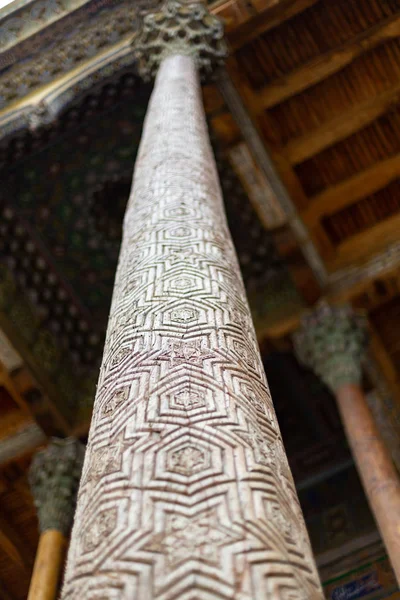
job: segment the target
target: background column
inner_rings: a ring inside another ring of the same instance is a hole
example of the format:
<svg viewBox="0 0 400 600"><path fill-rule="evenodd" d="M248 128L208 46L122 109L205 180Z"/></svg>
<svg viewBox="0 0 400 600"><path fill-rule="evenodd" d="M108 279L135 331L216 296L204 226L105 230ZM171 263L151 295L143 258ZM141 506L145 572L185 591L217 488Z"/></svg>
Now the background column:
<svg viewBox="0 0 400 600"><path fill-rule="evenodd" d="M76 497L85 451L84 446L74 439L54 439L47 448L37 453L32 463L30 471L30 483L33 496L38 515L40 531L41 533L29 592L28 600L54 600L57 594L60 577L63 566L67 541L72 524L76 503Z"/></svg>
<svg viewBox="0 0 400 600"><path fill-rule="evenodd" d="M362 371L360 366L367 347L367 335L366 320L355 314L349 306L337 307L322 304L312 313L304 317L301 329L294 337L296 353L301 362L314 370L335 395L345 430L365 491L385 544L399 583L400 581L400 483L389 452L384 444L374 420L361 386Z"/></svg>

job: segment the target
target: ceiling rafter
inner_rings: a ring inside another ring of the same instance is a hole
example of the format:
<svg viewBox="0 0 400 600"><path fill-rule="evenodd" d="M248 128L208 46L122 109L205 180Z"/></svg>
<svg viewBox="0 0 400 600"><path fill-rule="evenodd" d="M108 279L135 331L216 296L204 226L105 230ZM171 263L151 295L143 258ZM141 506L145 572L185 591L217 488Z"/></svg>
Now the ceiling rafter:
<svg viewBox="0 0 400 600"><path fill-rule="evenodd" d="M400 153L385 160L379 162L367 169L347 179L340 183L330 187L318 194L311 197L308 207L301 214L306 224L310 227L314 227L324 215L329 215L351 204L384 188L391 182L400 176Z"/></svg>
<svg viewBox="0 0 400 600"><path fill-rule="evenodd" d="M326 275L321 260L304 228L286 186L286 182L281 180L279 169L275 169L270 156L257 130L248 113L241 97L234 83L237 72L232 66L232 61L228 71L221 73L219 80L219 88L229 109L236 121L258 165L268 180L275 195L285 214L301 249L313 272L315 279L311 278L308 282L311 293L308 299L314 301L320 292L315 290L316 282L323 287ZM296 279L298 271L294 270L291 275ZM295 186L297 190L301 191L301 186Z"/></svg>
<svg viewBox="0 0 400 600"><path fill-rule="evenodd" d="M270 108L307 89L344 68L362 54L375 48L381 44L396 38L400 35L400 14L387 19L368 29L343 45L321 55L284 76L271 82L258 93L259 110Z"/></svg>
<svg viewBox="0 0 400 600"><path fill-rule="evenodd" d="M295 138L288 142L283 149L284 154L292 165L296 165L308 159L317 154L326 148L348 137L359 130L365 127L384 114L392 107L396 105L400 102L400 83L382 93L376 95L364 102L357 104L347 111L332 119L325 122L319 127L310 131L304 135Z"/></svg>
<svg viewBox="0 0 400 600"><path fill-rule="evenodd" d="M376 252L381 252L390 245L398 241L399 236L398 234L400 226L400 214L398 213L389 218L374 224L372 227L355 234L341 242L336 249L334 258L330 259L328 263L328 269L333 273L367 259L371 254L371 248L374 248Z"/></svg>
<svg viewBox="0 0 400 600"><path fill-rule="evenodd" d="M319 0L277 0L264 2L265 8L241 26L234 30L231 35L228 34L228 39L232 50L236 50L255 39L264 33L280 25L300 13L316 4Z"/></svg>

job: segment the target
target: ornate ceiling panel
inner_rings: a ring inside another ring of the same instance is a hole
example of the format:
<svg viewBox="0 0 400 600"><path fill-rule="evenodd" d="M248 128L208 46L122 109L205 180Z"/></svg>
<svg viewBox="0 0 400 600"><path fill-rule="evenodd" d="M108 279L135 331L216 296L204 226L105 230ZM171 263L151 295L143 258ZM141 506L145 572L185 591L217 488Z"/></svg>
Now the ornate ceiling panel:
<svg viewBox="0 0 400 600"><path fill-rule="evenodd" d="M0 164L3 170L3 188L0 194L0 245L3 262L11 276L14 293L24 301L20 311L19 329L23 331L25 341L36 358L46 348L45 370L65 392L61 396L71 396L73 385L73 371L77 370L81 384L86 381L67 403L67 415L65 400L61 401L65 415L69 420L77 400L89 410L88 402L82 402L82 394L91 397L101 354L119 249L122 219L130 188L133 169L150 90L147 86L141 85L133 72L127 72L88 94L64 112L54 124L33 132L25 131L4 141L0 148ZM271 235L265 232L244 191L224 154L216 148L228 216L248 290L253 294L259 293L276 274L287 276L275 249ZM7 308L17 315L15 303Z"/></svg>

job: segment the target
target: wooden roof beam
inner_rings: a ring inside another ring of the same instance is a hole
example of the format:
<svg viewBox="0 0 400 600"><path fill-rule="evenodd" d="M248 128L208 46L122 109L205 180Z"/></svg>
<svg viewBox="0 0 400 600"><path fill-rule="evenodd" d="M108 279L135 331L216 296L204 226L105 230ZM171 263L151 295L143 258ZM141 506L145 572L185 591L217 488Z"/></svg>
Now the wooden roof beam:
<svg viewBox="0 0 400 600"><path fill-rule="evenodd" d="M0 469L10 462L18 460L27 455L32 453L47 442L47 438L41 429L36 423L28 423L12 435L0 440Z"/></svg>
<svg viewBox="0 0 400 600"><path fill-rule="evenodd" d="M344 68L362 54L373 49L379 45L400 36L400 14L389 18L363 32L349 42L322 55L269 84L260 91L257 96L260 110L272 107L294 95L299 93L325 79Z"/></svg>
<svg viewBox="0 0 400 600"><path fill-rule="evenodd" d="M312 197L309 206L301 214L304 221L309 227L315 227L323 216L332 214L384 188L389 184L400 176L400 154L396 154L395 156L379 162L371 167L320 193Z"/></svg>
<svg viewBox="0 0 400 600"><path fill-rule="evenodd" d="M310 158L323 150L348 137L357 131L365 127L384 114L392 107L400 102L400 82L388 90L375 96L364 102L356 105L346 112L344 112L333 119L326 121L319 127L310 131L306 134L293 139L283 149L284 154L288 160L292 165L298 164Z"/></svg>
<svg viewBox="0 0 400 600"><path fill-rule="evenodd" d="M267 31L276 27L312 6L316 4L319 0L269 0L261 2L258 0L257 5L264 5L263 9L258 11L253 17L231 32L228 29L228 39L231 49L234 51L255 39ZM212 6L212 11L220 17L224 17L223 11L213 10Z"/></svg>
<svg viewBox="0 0 400 600"><path fill-rule="evenodd" d="M299 216L290 194L281 179L258 131L253 123L244 103L232 80L230 73L223 68L219 74L217 85L231 114L237 123L243 137L246 142L253 157L261 172L269 182L270 186L286 217L289 225L298 243L300 249L310 267L319 286L324 287L327 274L323 263L308 232Z"/></svg>
<svg viewBox="0 0 400 600"><path fill-rule="evenodd" d="M13 383L12 379L10 375L3 364L0 359L0 385L4 387L9 393L12 397L16 404L19 408L27 417L31 417L32 415L26 402L18 391L15 387Z"/></svg>
<svg viewBox="0 0 400 600"><path fill-rule="evenodd" d="M383 253L389 247L397 242L399 238L398 233L400 225L400 213L375 224L368 229L361 231L342 241L336 249L335 256L328 263L328 268L331 273L337 275L340 270L349 268L355 264L360 263L364 263L373 258L374 254Z"/></svg>

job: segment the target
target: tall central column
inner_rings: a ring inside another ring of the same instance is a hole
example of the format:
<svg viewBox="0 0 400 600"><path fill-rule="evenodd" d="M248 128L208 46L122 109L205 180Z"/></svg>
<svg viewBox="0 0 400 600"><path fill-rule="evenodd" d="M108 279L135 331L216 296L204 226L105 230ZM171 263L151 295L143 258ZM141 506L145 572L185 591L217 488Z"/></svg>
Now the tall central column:
<svg viewBox="0 0 400 600"><path fill-rule="evenodd" d="M237 261L225 217L217 173L208 138L197 71L210 64L210 57L220 54L221 25L202 6L173 2L145 22L144 40L151 45L160 38L162 49L149 55L150 69L156 71L156 58L161 61L148 110L127 211L104 354L82 478L63 595L64 600L238 599L245 600L323 600L305 526L269 393ZM164 40L171 42L171 51L165 51Z"/></svg>

